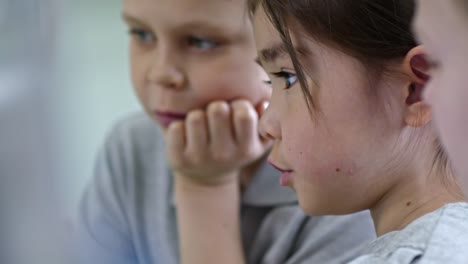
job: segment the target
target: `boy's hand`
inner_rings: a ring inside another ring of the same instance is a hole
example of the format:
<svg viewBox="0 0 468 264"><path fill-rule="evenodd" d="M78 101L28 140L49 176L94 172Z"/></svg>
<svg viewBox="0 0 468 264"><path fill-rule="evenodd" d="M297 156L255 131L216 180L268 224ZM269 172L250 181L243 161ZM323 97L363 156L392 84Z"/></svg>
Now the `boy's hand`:
<svg viewBox="0 0 468 264"><path fill-rule="evenodd" d="M200 184L207 185L218 185L238 181L238 175L241 169L257 160L265 153L269 146L269 142L260 138L257 128L259 116L264 110L263 103L258 112L251 103L245 100L238 100L229 104L221 101L211 103L206 110L196 110L189 113L185 121L172 123L167 131L167 148L169 160L176 176L181 176Z"/></svg>

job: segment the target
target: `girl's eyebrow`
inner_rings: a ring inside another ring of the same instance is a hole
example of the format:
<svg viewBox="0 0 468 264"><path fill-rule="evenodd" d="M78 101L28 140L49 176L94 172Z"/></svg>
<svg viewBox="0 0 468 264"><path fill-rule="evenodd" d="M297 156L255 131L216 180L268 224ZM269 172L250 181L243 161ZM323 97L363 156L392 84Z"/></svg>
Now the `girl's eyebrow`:
<svg viewBox="0 0 468 264"><path fill-rule="evenodd" d="M279 58L286 56L288 56L289 53L287 49L285 44L281 42L277 42L279 43L274 43L270 46L262 49L258 52L259 56L256 60L256 61L261 67L264 63L273 62ZM311 55L311 53L308 48L300 47L294 47L294 49L298 54L305 55Z"/></svg>
<svg viewBox="0 0 468 264"><path fill-rule="evenodd" d="M261 66L263 62L272 62L276 60L280 57L287 55L287 49L285 45L281 42L273 44L269 47L264 48L259 51L259 57L258 62Z"/></svg>

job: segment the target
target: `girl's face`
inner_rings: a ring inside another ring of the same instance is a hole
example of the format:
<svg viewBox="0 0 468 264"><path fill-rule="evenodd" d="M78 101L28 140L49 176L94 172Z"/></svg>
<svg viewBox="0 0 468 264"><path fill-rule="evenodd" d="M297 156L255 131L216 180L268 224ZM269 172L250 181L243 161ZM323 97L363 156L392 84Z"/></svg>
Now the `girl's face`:
<svg viewBox="0 0 468 264"><path fill-rule="evenodd" d="M426 48L432 62L431 80L427 87L426 99L432 104L435 121L443 142L454 165L466 179L468 175L468 164L466 160L468 153L468 106L467 102L468 96L468 76L467 72L468 66L468 16L464 9L456 5L456 1L424 0L419 2L419 7L415 21L415 29L419 38ZM465 190L468 194L468 183Z"/></svg>
<svg viewBox="0 0 468 264"><path fill-rule="evenodd" d="M173 121L183 119L190 110L203 109L211 102L217 100L230 101L236 99L247 99L255 105L270 98L271 88L264 82L268 78L260 67L255 62L255 49L252 28L245 6L244 0L227 1L209 0L124 0L123 16L129 28L131 36L130 49L132 82L137 95L148 113L165 128Z"/></svg>
<svg viewBox="0 0 468 264"><path fill-rule="evenodd" d="M301 35L301 39L295 37L295 33L291 32L294 45L307 71L309 87L316 106L310 113L295 74L293 64L288 56L277 32L260 7L254 17L254 28L259 60L271 78L273 89L270 105L260 120L260 131L263 136L274 139L275 143L269 160L277 167L284 171L280 182L294 188L298 195L301 206L308 214L339 214L353 212L371 207L389 187L395 185L401 172L394 167L396 161L404 160L405 156L400 150L406 135L402 119L404 95L397 86L403 87L403 81L393 76L372 78L359 61L341 52ZM384 103L378 98L385 97Z"/></svg>

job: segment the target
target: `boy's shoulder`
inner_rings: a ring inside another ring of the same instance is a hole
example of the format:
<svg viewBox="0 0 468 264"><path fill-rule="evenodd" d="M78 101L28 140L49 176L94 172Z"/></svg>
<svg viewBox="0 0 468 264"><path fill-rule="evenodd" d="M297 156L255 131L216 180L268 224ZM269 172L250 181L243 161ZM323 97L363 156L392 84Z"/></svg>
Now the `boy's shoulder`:
<svg viewBox="0 0 468 264"><path fill-rule="evenodd" d="M127 151L148 151L153 150L156 148L164 148L163 132L161 131L160 127L143 112L138 112L136 113L132 113L118 120L108 133L106 141L106 146L118 146L125 149Z"/></svg>
<svg viewBox="0 0 468 264"><path fill-rule="evenodd" d="M167 163L163 133L157 124L153 121L144 113L133 113L117 121L108 133L104 144L98 157L97 165L112 173L114 178L118 178L127 180L134 180L137 178L146 178L152 175L159 175L168 173Z"/></svg>
<svg viewBox="0 0 468 264"><path fill-rule="evenodd" d="M105 142L98 155L95 167L95 174L97 181L104 181L103 186L118 186L127 197L138 194L144 188L152 188L152 191L167 185L170 180L169 173L165 151L165 146L162 132L157 124L153 121L144 113L132 113L116 122L107 135ZM153 184L156 178L158 183Z"/></svg>

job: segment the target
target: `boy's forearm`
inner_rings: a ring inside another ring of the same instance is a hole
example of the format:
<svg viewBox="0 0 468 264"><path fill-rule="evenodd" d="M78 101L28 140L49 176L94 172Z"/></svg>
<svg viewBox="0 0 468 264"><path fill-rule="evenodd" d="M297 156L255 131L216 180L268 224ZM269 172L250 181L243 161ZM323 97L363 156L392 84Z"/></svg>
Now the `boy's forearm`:
<svg viewBox="0 0 468 264"><path fill-rule="evenodd" d="M241 233L240 228L240 199L239 186L238 182L234 182L217 186L206 186L195 183L184 177L175 176L175 188L181 263L186 264L208 264L229 263L238 264L245 263L242 247Z"/></svg>

